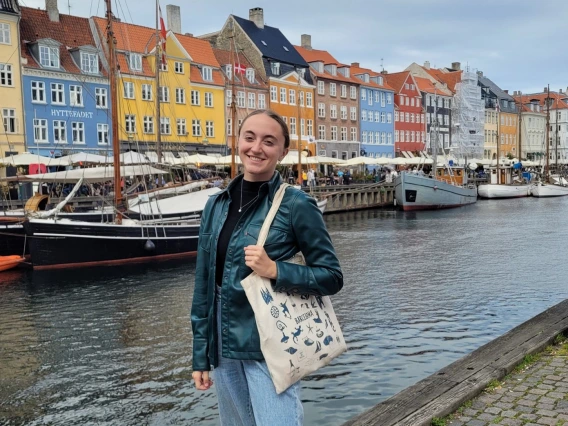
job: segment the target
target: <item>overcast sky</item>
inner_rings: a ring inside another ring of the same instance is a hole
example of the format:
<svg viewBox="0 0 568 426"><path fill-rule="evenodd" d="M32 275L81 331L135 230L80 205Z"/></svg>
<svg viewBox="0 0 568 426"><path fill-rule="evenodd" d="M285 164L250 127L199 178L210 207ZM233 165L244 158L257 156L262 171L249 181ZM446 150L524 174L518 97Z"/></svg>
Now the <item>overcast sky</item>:
<svg viewBox="0 0 568 426"><path fill-rule="evenodd" d="M183 32L199 35L219 30L231 13L247 19L249 8L263 7L266 25L279 27L292 44L300 44L300 34L312 34L312 48L327 50L339 61L345 63L360 62L362 66L379 71L383 68L390 72L402 71L413 62L420 64L430 60L431 66L444 67L456 62L482 72L503 89L514 90L530 93L541 91L549 83L552 90L567 89L568 59L564 46L567 35L568 0L319 0L312 1L300 0L276 1L272 0L161 0L164 17L167 3L181 6ZM155 26L155 0L112 0L117 16L126 22L149 26ZM60 13L69 13L80 16L104 15L104 0L58 0ZM45 8L45 0L19 0L23 6Z"/></svg>

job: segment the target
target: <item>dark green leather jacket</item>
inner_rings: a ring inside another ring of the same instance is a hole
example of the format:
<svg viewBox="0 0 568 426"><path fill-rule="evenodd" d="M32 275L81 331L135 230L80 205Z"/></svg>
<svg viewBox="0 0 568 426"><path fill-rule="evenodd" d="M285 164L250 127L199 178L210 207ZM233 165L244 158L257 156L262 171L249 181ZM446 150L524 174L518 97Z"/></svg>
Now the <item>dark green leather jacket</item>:
<svg viewBox="0 0 568 426"><path fill-rule="evenodd" d="M272 280L275 290L321 295L333 295L343 287L343 278L339 263L321 214L314 199L300 190L288 188L278 212L272 224L264 247L267 254L277 265L277 280ZM244 264L244 247L256 244L260 230L271 206L273 198L283 180L276 171L273 178L260 188L264 195L259 203L245 214L236 225L228 246L222 285L222 357L247 360L263 360L254 314L240 282L253 271ZM191 312L193 336L193 371L207 371L218 365L215 305L215 278L217 241L227 215L230 199L228 189L213 196L208 200L201 219L194 294ZM284 262L299 251L304 254L308 267ZM237 185L243 177L239 175L229 186Z"/></svg>

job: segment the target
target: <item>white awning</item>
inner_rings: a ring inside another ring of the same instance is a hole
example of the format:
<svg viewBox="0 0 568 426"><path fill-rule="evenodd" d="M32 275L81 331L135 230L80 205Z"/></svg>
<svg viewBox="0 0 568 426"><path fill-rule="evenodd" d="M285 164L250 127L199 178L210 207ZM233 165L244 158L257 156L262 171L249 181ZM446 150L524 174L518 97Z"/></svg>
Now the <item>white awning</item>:
<svg viewBox="0 0 568 426"><path fill-rule="evenodd" d="M71 183L76 182L83 177L86 182L105 182L114 179L114 166L99 167L68 170L57 172L24 176L26 180L33 181L42 181L62 183ZM121 176L125 177L134 176L157 175L168 174L165 171L146 165L121 166Z"/></svg>

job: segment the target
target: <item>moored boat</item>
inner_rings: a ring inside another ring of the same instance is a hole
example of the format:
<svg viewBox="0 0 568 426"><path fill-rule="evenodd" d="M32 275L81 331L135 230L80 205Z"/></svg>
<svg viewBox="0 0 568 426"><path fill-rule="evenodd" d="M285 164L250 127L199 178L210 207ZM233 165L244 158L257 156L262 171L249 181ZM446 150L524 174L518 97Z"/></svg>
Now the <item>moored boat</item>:
<svg viewBox="0 0 568 426"><path fill-rule="evenodd" d="M508 185L502 184L481 184L478 188L478 193L479 197L483 198L494 199L515 198L526 197L530 195L532 185L528 184L512 184Z"/></svg>
<svg viewBox="0 0 568 426"><path fill-rule="evenodd" d="M547 184L540 182L531 188L531 192L532 196L541 198L546 197L551 197L568 196L568 186L564 186L555 184Z"/></svg>
<svg viewBox="0 0 568 426"><path fill-rule="evenodd" d="M7 256L0 256L0 272L12 269L16 267L25 260L22 256L16 255L11 255Z"/></svg>

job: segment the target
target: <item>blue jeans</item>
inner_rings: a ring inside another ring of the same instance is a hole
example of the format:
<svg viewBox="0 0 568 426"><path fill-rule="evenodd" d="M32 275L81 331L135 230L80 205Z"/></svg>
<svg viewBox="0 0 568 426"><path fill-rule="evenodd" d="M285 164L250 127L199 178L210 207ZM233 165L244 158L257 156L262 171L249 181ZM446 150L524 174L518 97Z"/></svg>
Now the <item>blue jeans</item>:
<svg viewBox="0 0 568 426"><path fill-rule="evenodd" d="M219 366L213 370L214 385L218 398L221 426L301 426L303 422L303 409L300 397L300 382L298 382L279 395L277 394L266 364L264 361L230 359L222 357L221 310L221 299L220 288L216 290L216 307Z"/></svg>

